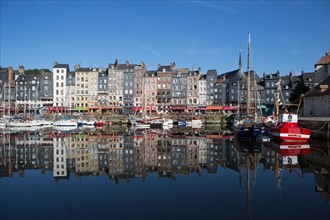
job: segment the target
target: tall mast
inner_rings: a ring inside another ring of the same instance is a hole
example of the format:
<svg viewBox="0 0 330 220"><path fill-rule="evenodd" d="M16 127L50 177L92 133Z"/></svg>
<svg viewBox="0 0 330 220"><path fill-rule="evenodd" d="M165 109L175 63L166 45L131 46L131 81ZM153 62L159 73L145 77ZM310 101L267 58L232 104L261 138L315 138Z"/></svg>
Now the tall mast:
<svg viewBox="0 0 330 220"><path fill-rule="evenodd" d="M250 113L250 96L251 98L250 91L250 33L248 33L248 57L247 74L247 115L251 114Z"/></svg>

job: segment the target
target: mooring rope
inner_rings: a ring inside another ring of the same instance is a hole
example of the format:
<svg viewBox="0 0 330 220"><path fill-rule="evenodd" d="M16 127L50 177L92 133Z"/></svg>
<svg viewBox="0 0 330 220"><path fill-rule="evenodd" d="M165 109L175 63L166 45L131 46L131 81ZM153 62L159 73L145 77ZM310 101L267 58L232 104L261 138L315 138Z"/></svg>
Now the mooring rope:
<svg viewBox="0 0 330 220"><path fill-rule="evenodd" d="M329 122L325 122L324 126L323 124L319 129L314 130L310 129L312 132L316 132L319 131L325 127ZM305 127L300 127L299 125L299 128L303 128Z"/></svg>

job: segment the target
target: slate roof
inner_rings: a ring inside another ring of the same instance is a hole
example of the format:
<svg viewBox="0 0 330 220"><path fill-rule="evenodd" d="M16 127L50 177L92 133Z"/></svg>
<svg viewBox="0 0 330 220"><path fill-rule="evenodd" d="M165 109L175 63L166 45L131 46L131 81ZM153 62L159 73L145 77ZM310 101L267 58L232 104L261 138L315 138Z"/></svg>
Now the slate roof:
<svg viewBox="0 0 330 220"><path fill-rule="evenodd" d="M329 76L321 82L316 86L310 90L305 94L305 97L320 96L326 95L330 95L330 76ZM323 89L325 90L321 91L321 87L325 88Z"/></svg>
<svg viewBox="0 0 330 220"><path fill-rule="evenodd" d="M69 65L67 64L56 64L58 65L54 65L53 68L69 68Z"/></svg>
<svg viewBox="0 0 330 220"><path fill-rule="evenodd" d="M315 75L315 72L302 72L302 74L301 74L303 82L309 81L307 80L310 78L314 79Z"/></svg>
<svg viewBox="0 0 330 220"><path fill-rule="evenodd" d="M177 68L173 71L177 73L178 73L180 70L182 74L188 74L189 70L188 68Z"/></svg>
<svg viewBox="0 0 330 220"><path fill-rule="evenodd" d="M217 75L217 70L215 69L210 69L212 70L208 70L206 75Z"/></svg>
<svg viewBox="0 0 330 220"><path fill-rule="evenodd" d="M89 68L79 68L74 71L77 72L98 72L99 70L99 68L97 68L93 67L95 68L91 67Z"/></svg>
<svg viewBox="0 0 330 220"><path fill-rule="evenodd" d="M206 80L206 74L201 74L200 78L198 79L201 80Z"/></svg>
<svg viewBox="0 0 330 220"><path fill-rule="evenodd" d="M169 65L165 66L159 66L157 70L158 71L162 72L163 70L164 68L166 72L168 72L173 71L171 70L171 66Z"/></svg>
<svg viewBox="0 0 330 220"><path fill-rule="evenodd" d="M101 71L100 73L99 71L99 75L98 73L99 77L108 77L108 71ZM104 76L101 75L104 74Z"/></svg>
<svg viewBox="0 0 330 220"><path fill-rule="evenodd" d="M231 71L230 71L222 74L218 76L218 79L222 78L221 79L225 76L226 80L228 80L229 81L233 79L236 80L240 78L244 77L242 73L241 74L239 69Z"/></svg>
<svg viewBox="0 0 330 220"><path fill-rule="evenodd" d="M153 73L156 78L157 74L157 71L155 70L149 70L151 71L146 71L145 73L145 77L152 77L152 75Z"/></svg>

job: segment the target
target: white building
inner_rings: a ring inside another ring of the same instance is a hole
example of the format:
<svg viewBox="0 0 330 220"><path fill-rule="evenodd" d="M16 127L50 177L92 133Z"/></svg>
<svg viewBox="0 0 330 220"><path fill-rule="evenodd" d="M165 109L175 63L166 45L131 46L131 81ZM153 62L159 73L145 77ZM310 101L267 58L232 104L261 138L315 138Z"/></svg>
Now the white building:
<svg viewBox="0 0 330 220"><path fill-rule="evenodd" d="M62 139L61 137L56 137L58 138L54 138L53 144L54 150L53 156L54 162L53 173L53 177L58 177L56 178L63 177L61 178L67 177L67 172L66 153L66 144Z"/></svg>
<svg viewBox="0 0 330 220"><path fill-rule="evenodd" d="M60 64L59 65L57 61L54 62L53 73L53 106L56 107L64 107L69 105L66 102L67 93L67 89L66 85L67 75L69 72L69 65L67 64Z"/></svg>

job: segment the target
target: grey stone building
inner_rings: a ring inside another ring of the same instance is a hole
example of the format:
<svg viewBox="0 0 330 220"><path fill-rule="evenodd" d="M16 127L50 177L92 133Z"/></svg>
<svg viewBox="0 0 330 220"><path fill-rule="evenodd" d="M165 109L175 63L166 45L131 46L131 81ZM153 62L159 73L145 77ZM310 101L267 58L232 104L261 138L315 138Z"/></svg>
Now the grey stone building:
<svg viewBox="0 0 330 220"><path fill-rule="evenodd" d="M236 105L238 104L238 90L243 91L243 88L245 88L243 79L245 78L245 77L239 69L224 73L218 76L217 79L215 87L215 103L221 105ZM243 99L242 95L240 95L241 100L239 101L241 104L244 99Z"/></svg>
<svg viewBox="0 0 330 220"><path fill-rule="evenodd" d="M108 82L108 71L100 71L98 75L98 93L97 95L98 105L105 106L109 106L108 87L109 83Z"/></svg>
<svg viewBox="0 0 330 220"><path fill-rule="evenodd" d="M275 94L277 90L277 86L276 83L278 83L280 78L280 73L278 70L276 73L272 74L267 74L267 76L264 72L263 76L265 88L265 103L267 108L269 108L273 109L274 103L274 94ZM271 111L273 111L272 109Z"/></svg>
<svg viewBox="0 0 330 220"><path fill-rule="evenodd" d="M24 75L26 74L21 74L16 80L16 92L15 90L16 97L16 107L24 109L24 114L29 113L37 113L38 110L42 108L42 106L39 95L40 87L40 76L38 75L33 74Z"/></svg>
<svg viewBox="0 0 330 220"><path fill-rule="evenodd" d="M217 78L217 72L214 68L213 70L208 70L206 74L206 90L207 88L206 97L206 105L213 105L214 103L214 93L215 85Z"/></svg>
<svg viewBox="0 0 330 220"><path fill-rule="evenodd" d="M43 107L45 107L52 106L53 102L53 74L51 73L43 72L45 73L41 73L40 79L40 83L38 95L39 99L42 103Z"/></svg>
<svg viewBox="0 0 330 220"><path fill-rule="evenodd" d="M177 68L173 70L172 81L172 89L171 106L171 110L178 110L182 111L186 109L187 107L187 80L188 72L189 72L188 68Z"/></svg>
<svg viewBox="0 0 330 220"><path fill-rule="evenodd" d="M131 113L132 110L134 106L134 67L137 65L129 64L128 60L127 62L126 60L126 64L124 68L124 76L123 95L123 101L124 99L123 105L124 103L123 110L126 115L127 114Z"/></svg>
<svg viewBox="0 0 330 220"><path fill-rule="evenodd" d="M305 116L316 117L329 117L330 113L330 76L327 77L327 78L320 82L320 83L305 94L303 99L304 99L303 115Z"/></svg>

